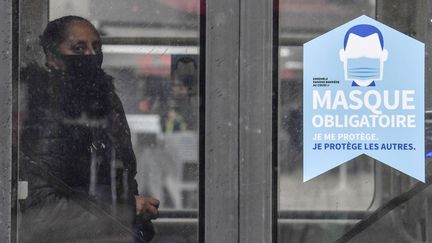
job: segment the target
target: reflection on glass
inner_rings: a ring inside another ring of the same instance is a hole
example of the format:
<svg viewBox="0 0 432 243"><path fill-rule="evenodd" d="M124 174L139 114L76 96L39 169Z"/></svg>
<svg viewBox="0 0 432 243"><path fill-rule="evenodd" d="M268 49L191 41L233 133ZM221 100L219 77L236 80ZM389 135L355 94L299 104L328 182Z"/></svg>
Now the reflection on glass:
<svg viewBox="0 0 432 243"><path fill-rule="evenodd" d="M62 53L58 47L62 48L65 40L72 40L70 26L63 26L66 30L53 49L48 52L46 58L61 57L64 63L70 59L70 65L54 62L46 67L35 67L36 71L27 69L21 73L21 108L20 179L29 182L29 196L20 200L22 212L18 238L20 242L68 242L64 239L82 242L124 242L141 237L143 242L197 242L198 174L198 128L197 86L199 57L197 44L198 34L198 2L194 0L180 5L169 1L160 0L144 1L55 0L50 2L50 20L70 14L87 17L97 30L96 37L71 48L74 53ZM172 45L177 39L188 38L189 46ZM162 216L151 224L149 219L157 217L157 206ZM79 70L80 74L70 72L69 66ZM98 35L108 44L102 46ZM114 86L106 87L101 83L110 83ZM45 63L34 56L38 63ZM60 161L66 167L60 168ZM21 63L31 63L30 59ZM71 91L67 96L66 89Z"/></svg>
<svg viewBox="0 0 432 243"><path fill-rule="evenodd" d="M105 55L108 60L104 66L106 70L119 80L116 86L120 97L124 104L132 136L132 141L137 159L137 179L139 192L145 195L151 195L161 199L161 209L197 209L198 195L198 174L197 150L198 146L197 125L197 79L198 51L196 47L173 48L168 46L162 47L110 45L103 48L109 52ZM127 52L133 47L132 53ZM144 49L150 51L145 53Z"/></svg>
<svg viewBox="0 0 432 243"><path fill-rule="evenodd" d="M53 19L62 16L72 14L79 15L88 18L96 25L103 36L114 37L123 37L172 38L198 38L198 8L199 4L198 0L184 0L180 1L164 0L149 0L145 1L137 0L127 0L123 1L111 0L50 0L50 18Z"/></svg>
<svg viewBox="0 0 432 243"><path fill-rule="evenodd" d="M133 147L137 160L137 173L136 177L139 193L143 195L149 195L160 199L160 209L164 216L155 222L155 226L158 233L155 238L155 242L166 239L175 240L188 239L184 242L197 242L197 224L191 224L189 219L179 219L177 224L169 224L170 220L163 217L176 218L176 212L192 212L198 209L198 135L197 127L198 115L197 100L198 48L191 46L159 46L137 45L106 45L104 48L106 60L104 66L106 70L116 78L116 88L124 105L127 119L130 128ZM190 219L198 214L189 214L185 216Z"/></svg>
<svg viewBox="0 0 432 243"><path fill-rule="evenodd" d="M373 160L365 156L361 156L307 182L303 182L303 116L302 112L303 94L303 43L363 14L373 16L375 8L375 1L369 1L310 0L306 1L292 0L281 0L279 11L280 18L279 77L279 123L278 135L279 167L278 196L279 210L278 241L283 242L333 242L357 221L352 215L374 208L375 183L374 164Z"/></svg>
<svg viewBox="0 0 432 243"><path fill-rule="evenodd" d="M344 165L307 182L303 183L302 167L303 159L303 144L302 137L303 132L302 128L303 124L302 103L303 98L302 73L302 47L280 47L280 99L279 110L280 114L279 145L279 149L280 153L279 158L280 169L279 184L279 204L280 210L360 210L368 208L371 202L373 195L373 184L372 161L364 157L360 157ZM322 203L315 203L318 201Z"/></svg>
<svg viewBox="0 0 432 243"><path fill-rule="evenodd" d="M346 22L362 15L374 16L375 8L375 0L371 0L359 1L355 0L351 1L337 0L279 0L280 20L280 37L282 42L285 38L294 39L311 39L328 31Z"/></svg>

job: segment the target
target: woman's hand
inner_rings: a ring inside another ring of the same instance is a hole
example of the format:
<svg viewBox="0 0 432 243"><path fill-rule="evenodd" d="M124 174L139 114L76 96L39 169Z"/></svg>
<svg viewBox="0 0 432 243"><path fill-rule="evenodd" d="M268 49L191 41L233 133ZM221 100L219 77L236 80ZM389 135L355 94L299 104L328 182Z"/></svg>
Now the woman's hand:
<svg viewBox="0 0 432 243"><path fill-rule="evenodd" d="M159 214L158 210L160 202L157 199L149 197L145 197L141 195L137 195L135 196L136 200L136 214L142 216L144 220L157 219Z"/></svg>

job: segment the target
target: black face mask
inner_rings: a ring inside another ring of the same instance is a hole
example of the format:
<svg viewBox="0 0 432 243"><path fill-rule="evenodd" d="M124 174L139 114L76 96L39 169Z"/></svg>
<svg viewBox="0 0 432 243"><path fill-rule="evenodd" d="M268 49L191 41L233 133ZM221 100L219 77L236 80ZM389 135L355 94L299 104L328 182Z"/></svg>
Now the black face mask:
<svg viewBox="0 0 432 243"><path fill-rule="evenodd" d="M59 83L60 91L63 95L62 99L63 107L68 115L74 117L78 117L85 111L89 117L97 117L105 115L110 111L110 102L108 97L110 93L114 91L111 78L105 74L101 68L102 58L102 54L97 55L62 55L61 57L66 66L64 75L61 75L65 78Z"/></svg>
<svg viewBox="0 0 432 243"><path fill-rule="evenodd" d="M101 72L101 66L103 61L103 57L102 53L94 55L61 55L61 58L65 64L65 70L66 74L75 77L93 77Z"/></svg>

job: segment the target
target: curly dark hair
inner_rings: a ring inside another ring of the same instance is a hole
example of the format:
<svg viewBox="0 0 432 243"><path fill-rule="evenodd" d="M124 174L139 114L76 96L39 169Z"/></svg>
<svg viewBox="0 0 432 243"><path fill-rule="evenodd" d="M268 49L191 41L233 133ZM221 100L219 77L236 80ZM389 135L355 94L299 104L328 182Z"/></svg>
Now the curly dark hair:
<svg viewBox="0 0 432 243"><path fill-rule="evenodd" d="M74 21L85 21L91 25L90 21L82 17L70 15L69 16L65 16L54 20L49 22L41 36L39 37L40 41L40 45L41 45L45 54L49 51L53 53L56 53L57 48L60 43L64 40L65 36L65 31L70 23Z"/></svg>

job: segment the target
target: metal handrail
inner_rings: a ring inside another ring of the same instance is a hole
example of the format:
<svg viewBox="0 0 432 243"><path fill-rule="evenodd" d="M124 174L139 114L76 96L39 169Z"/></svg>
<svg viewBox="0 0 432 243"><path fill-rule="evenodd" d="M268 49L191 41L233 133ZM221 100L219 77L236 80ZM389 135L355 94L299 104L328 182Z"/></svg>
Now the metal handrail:
<svg viewBox="0 0 432 243"><path fill-rule="evenodd" d="M324 219L328 220L347 219L353 219L355 220L364 218L372 212L367 210L281 210L278 214L278 219ZM175 209L160 209L159 212L159 219L190 219L197 218L199 214L196 209L183 209L179 210Z"/></svg>
<svg viewBox="0 0 432 243"><path fill-rule="evenodd" d="M197 218L198 216L198 210L196 209L160 209L159 212L159 218L162 219L170 219L185 218L183 219Z"/></svg>

